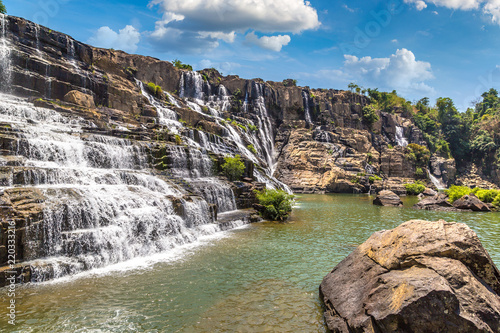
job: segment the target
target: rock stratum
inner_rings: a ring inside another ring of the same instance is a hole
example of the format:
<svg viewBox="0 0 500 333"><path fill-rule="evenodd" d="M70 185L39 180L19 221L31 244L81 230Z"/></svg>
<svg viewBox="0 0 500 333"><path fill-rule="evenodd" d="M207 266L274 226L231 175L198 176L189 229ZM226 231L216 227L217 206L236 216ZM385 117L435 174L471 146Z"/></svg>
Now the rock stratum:
<svg viewBox="0 0 500 333"><path fill-rule="evenodd" d="M334 332L500 332L500 273L481 244L476 234L464 224L450 223L443 221L431 222L414 220L407 222L392 230L375 233L337 266L324 279L320 287L320 295L326 308L325 317L328 328Z"/></svg>

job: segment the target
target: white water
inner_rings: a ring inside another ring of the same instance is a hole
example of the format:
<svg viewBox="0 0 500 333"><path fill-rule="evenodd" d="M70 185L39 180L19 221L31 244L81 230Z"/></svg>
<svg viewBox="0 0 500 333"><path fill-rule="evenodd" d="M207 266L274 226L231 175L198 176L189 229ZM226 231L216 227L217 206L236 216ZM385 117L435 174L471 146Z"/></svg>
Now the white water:
<svg viewBox="0 0 500 333"><path fill-rule="evenodd" d="M0 95L0 122L9 123L18 136L10 152L23 160L23 168L13 167L10 179L0 189L4 191L14 187L37 187L46 198L43 211L43 223L28 225L26 231L26 248L31 249L25 255L25 260L33 260L35 282L51 277L57 277L112 265L138 257L145 257L170 251L178 246L194 242L200 237L213 234L227 228L213 222L208 202L218 204L219 212L236 209L231 188L215 179L206 178L202 195L209 201L194 197L186 200L181 187L152 175L148 168L147 156L141 144L124 139L84 133L82 128L94 126L81 118L67 118L52 110L37 108L24 100L7 95ZM173 171L181 174L188 172L191 177L211 176L211 160L197 149L189 152L189 165L180 165ZM0 156L1 164L6 165L8 156ZM174 155L179 159L173 163L179 163L183 157L175 151Z"/></svg>
<svg viewBox="0 0 500 333"><path fill-rule="evenodd" d="M10 41L8 40L6 35L7 31L7 18L5 14L0 14L0 23L1 27L0 44L0 91L9 91L11 83L11 76L12 72L11 63L11 48Z"/></svg>
<svg viewBox="0 0 500 333"><path fill-rule="evenodd" d="M308 92L306 91L302 91L303 103L304 105L305 119L308 124L311 124L312 122L311 116L310 113L310 97Z"/></svg>
<svg viewBox="0 0 500 333"><path fill-rule="evenodd" d="M430 180L435 185L438 190L442 190L447 189L447 187L442 180L443 179L439 179L436 177L428 170L427 172Z"/></svg>
<svg viewBox="0 0 500 333"><path fill-rule="evenodd" d="M408 145L408 141L407 140L404 136L404 131L403 127L399 126L396 126L396 136L395 134L396 141L399 146L405 147Z"/></svg>

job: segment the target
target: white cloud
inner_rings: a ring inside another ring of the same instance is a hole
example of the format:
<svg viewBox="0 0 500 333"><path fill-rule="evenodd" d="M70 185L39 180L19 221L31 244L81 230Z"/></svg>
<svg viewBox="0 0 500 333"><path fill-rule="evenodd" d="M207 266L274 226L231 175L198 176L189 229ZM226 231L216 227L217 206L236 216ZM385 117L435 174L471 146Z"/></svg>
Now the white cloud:
<svg viewBox="0 0 500 333"><path fill-rule="evenodd" d="M415 55L409 50L403 48L396 51L396 53L386 58L373 58L368 56L360 58L352 55L344 55L345 59L343 67L339 69L327 70L321 70L315 73L311 74L302 73L301 76L308 77L313 77L320 80L327 80L339 87L340 86L346 86L350 82L354 82L365 87L378 88L383 91L387 91L396 90L405 95L419 95L423 94L430 95L434 94L434 89L425 82L434 78L430 63L416 60Z"/></svg>
<svg viewBox="0 0 500 333"><path fill-rule="evenodd" d="M256 45L262 48L276 52L280 52L283 46L285 46L289 44L292 38L288 35L270 36L264 36L260 38L253 32L250 33L245 36L246 43Z"/></svg>
<svg viewBox="0 0 500 333"><path fill-rule="evenodd" d="M116 49L128 52L135 52L138 46L137 45L140 41L141 35L139 31L132 26L128 25L117 33L108 26L104 26L98 29L96 33L90 39L89 37L88 43L97 47L110 48Z"/></svg>
<svg viewBox="0 0 500 333"><path fill-rule="evenodd" d="M249 30L257 31L265 33L275 33L279 32L298 33L307 30L319 28L320 24L317 12L308 1L302 0L241 0L237 1L229 0L152 0L149 5L150 7L158 5L163 13L163 19L156 22L155 31L150 34L152 44L160 49L190 52L200 52L210 50L218 46L220 40L230 43L234 42L238 33L243 34ZM287 44L288 35L281 35L276 37L260 38L255 44L269 49L276 50ZM186 45L196 43L201 45Z"/></svg>
<svg viewBox="0 0 500 333"><path fill-rule="evenodd" d="M404 2L410 4L414 4L418 10L422 10L426 8L429 3L439 7L445 7L450 9L459 10L477 10L481 9L484 14L490 16L492 23L500 24L500 0L404 0ZM439 14L435 11L433 11L434 14Z"/></svg>
<svg viewBox="0 0 500 333"><path fill-rule="evenodd" d="M398 43L398 40L396 39L394 39L390 42L394 43Z"/></svg>

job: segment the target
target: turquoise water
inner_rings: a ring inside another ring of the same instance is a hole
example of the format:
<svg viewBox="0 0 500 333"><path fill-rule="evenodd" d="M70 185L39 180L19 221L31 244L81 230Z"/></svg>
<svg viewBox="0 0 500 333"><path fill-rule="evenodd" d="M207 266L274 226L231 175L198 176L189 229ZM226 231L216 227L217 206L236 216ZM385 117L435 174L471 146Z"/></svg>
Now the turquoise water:
<svg viewBox="0 0 500 333"><path fill-rule="evenodd" d="M289 224L261 223L229 232L217 239L209 239L195 246L180 250L171 256L176 258L156 258L156 263L144 264L145 260L139 260L120 267L61 281L17 287L18 314L16 327L11 327L0 319L0 330L10 332L290 332L325 332L318 295L318 287L323 277L357 246L363 242L375 231L393 228L410 219L444 220L467 223L477 233L496 264L500 265L500 213L448 213L421 211L409 208L416 200L412 198L405 199L406 208L393 208L373 206L370 197L361 195L305 195L300 197ZM3 294L0 307L4 308L5 298Z"/></svg>

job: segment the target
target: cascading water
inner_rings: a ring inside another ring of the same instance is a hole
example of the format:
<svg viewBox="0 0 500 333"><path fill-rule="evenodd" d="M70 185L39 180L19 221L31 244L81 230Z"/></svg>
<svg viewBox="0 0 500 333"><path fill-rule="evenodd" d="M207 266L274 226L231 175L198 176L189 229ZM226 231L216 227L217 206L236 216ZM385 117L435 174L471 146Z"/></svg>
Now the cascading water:
<svg viewBox="0 0 500 333"><path fill-rule="evenodd" d="M312 122L311 116L310 113L310 96L308 92L306 91L302 91L303 102L304 106L305 119L308 124L311 124Z"/></svg>
<svg viewBox="0 0 500 333"><path fill-rule="evenodd" d="M408 145L408 141L407 140L404 136L404 131L403 127L399 126L396 126L396 136L395 134L396 141L399 146L405 147Z"/></svg>
<svg viewBox="0 0 500 333"><path fill-rule="evenodd" d="M1 33L0 40L0 90L5 92L9 91L11 84L11 77L12 73L11 62L11 48L10 43L6 36L7 28L7 22L6 15L0 14Z"/></svg>
<svg viewBox="0 0 500 333"><path fill-rule="evenodd" d="M427 171L429 178L434 185L435 185L438 190L443 190L447 189L447 188L446 184L441 180L443 179L439 179L435 176L428 170Z"/></svg>
<svg viewBox="0 0 500 333"><path fill-rule="evenodd" d="M154 176L148 168L148 159L143 144L124 139L85 133L84 129L95 125L80 118L68 118L52 110L37 108L24 100L7 95L0 95L0 122L9 124L16 135L9 150L12 156L0 155L0 163L10 170L11 176L2 180L0 192L6 192L17 189L40 192L44 198L43 221L38 223L29 223L26 227L26 246L29 250L24 257L33 268L33 280L37 281L105 266L138 257L167 251L176 246L194 241L202 235L212 234L225 228L214 222L209 203L219 204L219 212L235 209L233 193L228 186L209 179L202 194L207 200L196 197L187 197L182 187L167 179ZM203 157L201 151L195 150L187 168L193 177L210 176L211 161ZM22 160L22 167L7 166L13 159ZM183 173L183 165L176 172Z"/></svg>
<svg viewBox="0 0 500 333"><path fill-rule="evenodd" d="M178 120L176 112L168 108L160 102L147 91L145 86L143 82L136 80L136 84L137 83L141 90L142 95L147 98L151 105L155 107L157 112L159 124L162 125L167 126L168 129L175 134L179 134L179 129L183 126Z"/></svg>

